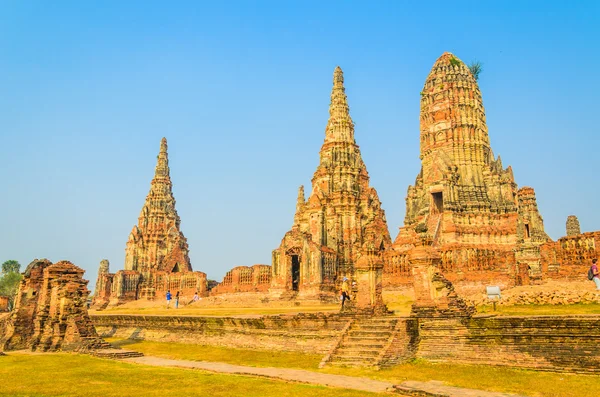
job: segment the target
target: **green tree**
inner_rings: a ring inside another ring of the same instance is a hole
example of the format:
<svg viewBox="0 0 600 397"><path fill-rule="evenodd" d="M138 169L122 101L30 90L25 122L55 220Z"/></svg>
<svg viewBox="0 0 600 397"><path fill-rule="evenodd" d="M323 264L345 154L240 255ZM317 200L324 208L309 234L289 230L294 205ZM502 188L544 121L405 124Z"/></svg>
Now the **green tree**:
<svg viewBox="0 0 600 397"><path fill-rule="evenodd" d="M18 289L19 283L22 277L20 273L20 263L15 260L6 260L1 266L0 289L0 296L7 296L9 299L9 310L12 310Z"/></svg>
<svg viewBox="0 0 600 397"><path fill-rule="evenodd" d="M472 61L468 66L472 74L476 81L478 81L480 73L483 71L483 63L482 63L478 61Z"/></svg>
<svg viewBox="0 0 600 397"><path fill-rule="evenodd" d="M12 310L18 289L19 283L22 277L20 273L16 272L10 272L3 275L0 279L0 296L7 296L9 299L9 310Z"/></svg>
<svg viewBox="0 0 600 397"><path fill-rule="evenodd" d="M21 266L19 262L15 260L7 260L1 265L1 269L2 273L6 275L8 273L12 272L19 273L20 271L20 266Z"/></svg>

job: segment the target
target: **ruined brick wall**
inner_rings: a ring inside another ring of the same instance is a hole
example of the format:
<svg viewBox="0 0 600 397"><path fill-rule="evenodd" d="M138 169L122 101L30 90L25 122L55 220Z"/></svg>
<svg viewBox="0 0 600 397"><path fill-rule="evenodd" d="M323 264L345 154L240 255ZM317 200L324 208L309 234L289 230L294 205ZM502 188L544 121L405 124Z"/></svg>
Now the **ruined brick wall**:
<svg viewBox="0 0 600 397"><path fill-rule="evenodd" d="M109 300L111 305L115 305L138 299L138 293L141 275L139 272L131 270L119 270L114 274L111 285L110 298Z"/></svg>
<svg viewBox="0 0 600 397"><path fill-rule="evenodd" d="M207 277L204 272L194 272L178 273L158 272L155 274L156 280L155 289L156 287L156 299L163 299L166 295L167 290L170 290L174 297L177 291L179 291L181 296L185 296L191 298L197 292L200 297L208 296L207 283Z"/></svg>
<svg viewBox="0 0 600 397"><path fill-rule="evenodd" d="M294 316L267 316L259 318L197 317L106 315L91 315L92 320L99 333L104 336L130 337L165 342L175 342L265 350L298 351L309 353L324 354L332 347L348 319L338 315L302 314Z"/></svg>
<svg viewBox="0 0 600 397"><path fill-rule="evenodd" d="M600 340L600 316L531 316L527 317L503 317L460 319L419 319L419 344L416 357L432 361L475 364L497 365L547 370L573 372L600 372L600 355L596 353Z"/></svg>
<svg viewBox="0 0 600 397"><path fill-rule="evenodd" d="M562 278L578 280L585 279L588 270L591 265L591 260L599 257L600 253L597 247L600 247L600 231L594 231L581 234L563 237L554 242L550 242L541 246L542 264L542 271L546 277L558 279Z"/></svg>
<svg viewBox="0 0 600 397"><path fill-rule="evenodd" d="M35 259L27 268L20 284L15 307L7 322L5 333L0 339L0 348L8 350L25 349L46 351L87 349L105 345L104 341L99 338L89 318L86 307L86 302L89 292L86 287L88 282L82 278L84 271L68 261L61 261L54 264L47 260L39 260Z"/></svg>
<svg viewBox="0 0 600 397"><path fill-rule="evenodd" d="M504 289L519 284L528 284L523 278L527 275L520 273L516 265L515 254L513 250L495 250L491 248L468 248L449 245L438 250L441 258L440 269L448 279L457 287L480 285L497 285ZM384 255L384 265L383 282L384 288L388 288L412 286L412 277L411 268L408 258L407 251L401 253L393 250Z"/></svg>
<svg viewBox="0 0 600 397"><path fill-rule="evenodd" d="M222 282L217 286L211 290L210 295L216 295L228 293L251 292L267 292L270 286L271 280L271 266L262 264L258 264L251 267L245 266L238 266L227 272Z"/></svg>

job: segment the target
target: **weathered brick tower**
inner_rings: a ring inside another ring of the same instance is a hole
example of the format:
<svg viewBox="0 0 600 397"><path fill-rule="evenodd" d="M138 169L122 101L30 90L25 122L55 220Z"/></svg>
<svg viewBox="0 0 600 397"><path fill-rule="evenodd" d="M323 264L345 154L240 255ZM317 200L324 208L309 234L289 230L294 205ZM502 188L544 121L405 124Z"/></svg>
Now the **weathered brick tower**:
<svg viewBox="0 0 600 397"><path fill-rule="evenodd" d="M168 163L167 144L166 138L162 138L154 177L151 182L151 186L138 220L138 225L133 227L128 240L126 248L125 270L134 270L142 272L154 271L183 272L192 270L188 253L189 251L187 241L180 229L180 218L175 209L175 199L172 192L172 185Z"/></svg>
<svg viewBox="0 0 600 397"><path fill-rule="evenodd" d="M333 86L329 111L330 116L325 132L325 140L320 152L320 162L312 179L312 192L306 201L303 186L299 190L293 227L284 237L279 248L272 252L272 282L270 291L273 296L292 296L297 293L300 298L320 298L332 296L344 277L352 278L355 264L360 255L368 251L370 255L378 255L392 244L376 189L369 186L369 176L354 137L354 124L350 116L341 67L334 70Z"/></svg>
<svg viewBox="0 0 600 397"><path fill-rule="evenodd" d="M523 275L539 277L539 246L550 239L544 231L542 219L538 212L533 189L525 188L518 190L511 167L504 169L500 157L495 158L490 145L481 93L475 79L467 66L451 53L444 53L435 63L425 83L421 96L420 131L420 157L423 166L413 186L408 187L405 222L394 243L394 250L401 254L390 257L386 265L387 284L395 284L394 277L409 271L404 254L417 242L417 232L427 230L433 240L433 246L441 254L441 266L446 275L456 280L479 281L504 280L507 284L523 282Z"/></svg>
<svg viewBox="0 0 600 397"><path fill-rule="evenodd" d="M115 305L142 298L153 299L158 295L163 295L169 288L173 293L179 291L186 295L192 296L197 291L201 296L207 293L206 274L201 272L193 272L188 254L189 252L187 241L180 229L180 218L175 209L175 201L172 191L172 185L168 163L167 144L166 138L162 138L156 166L150 189L138 219L138 225L134 226L129 236L126 246L126 253L124 269L112 274L108 272L108 263L101 264L98 275L97 290L94 300L94 307L103 308L110 304Z"/></svg>

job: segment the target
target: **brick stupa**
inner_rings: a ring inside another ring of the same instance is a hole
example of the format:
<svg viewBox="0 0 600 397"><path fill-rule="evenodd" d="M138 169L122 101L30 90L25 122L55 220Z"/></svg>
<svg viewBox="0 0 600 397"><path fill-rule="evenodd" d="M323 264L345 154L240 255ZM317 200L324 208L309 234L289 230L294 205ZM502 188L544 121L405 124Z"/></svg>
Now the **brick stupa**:
<svg viewBox="0 0 600 397"><path fill-rule="evenodd" d="M500 157L495 157L491 148L480 89L468 66L451 53L444 53L435 63L427 78L421 94L420 135L420 157L422 166L414 185L408 188L405 220L394 243L395 257L389 257L386 268L387 284L396 284L402 276L408 276L406 253L418 243L418 232L427 231L433 238L432 247L440 253L442 269L450 279L471 282L500 282L506 285L525 282L522 278L539 279L541 272L539 246L550 240L544 230L542 218L538 212L534 190L528 187L518 190L511 167L504 168Z"/></svg>
<svg viewBox="0 0 600 397"><path fill-rule="evenodd" d="M303 186L299 188L293 228L283 237L280 247L272 253L272 282L270 291L273 297L292 296L297 293L298 297L309 299L333 297L344 276L352 280L357 259L368 249L371 255L378 255L391 245L384 212L375 189L369 185L369 177L354 135L354 124L350 116L341 67L337 67L334 72L328 123L325 132L325 139L320 152L320 162L312 179L312 191L306 201Z"/></svg>

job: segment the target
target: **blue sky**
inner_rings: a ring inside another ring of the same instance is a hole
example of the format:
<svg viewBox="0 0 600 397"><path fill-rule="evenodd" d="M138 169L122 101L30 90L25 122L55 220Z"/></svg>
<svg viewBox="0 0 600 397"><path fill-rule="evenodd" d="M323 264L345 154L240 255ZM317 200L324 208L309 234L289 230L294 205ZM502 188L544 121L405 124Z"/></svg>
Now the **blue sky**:
<svg viewBox="0 0 600 397"><path fill-rule="evenodd" d="M298 185L309 186L324 136L334 66L342 66L357 139L374 186L379 193L393 239L404 219L406 190L419 172L419 93L434 61L447 50L466 62L479 59L485 66L480 78L492 149L513 169L518 186L534 186L547 232L554 240L564 235L567 215L578 215L583 231L600 230L598 167L599 130L598 115L600 8L597 1L457 2L226 1L154 2L150 1L58 2L8 1L0 2L0 138L2 142L0 233L0 261L16 259L24 266L35 258L68 259L84 269L93 286L100 259L110 259L112 272L123 267L125 244L149 189L161 137L167 136L174 193L194 268L219 281L234 266L270 263L271 252L292 224Z"/></svg>

